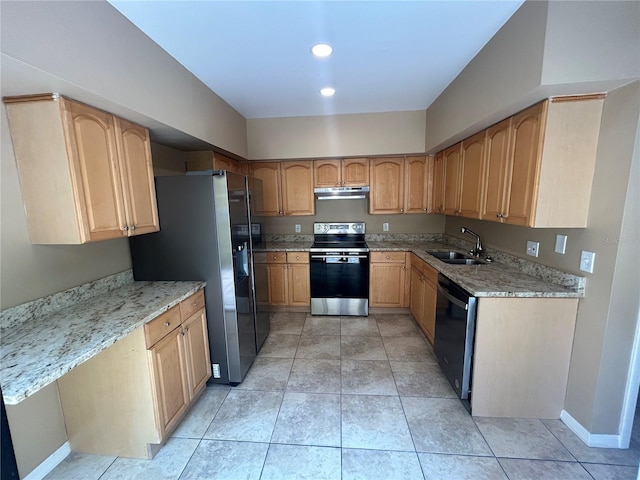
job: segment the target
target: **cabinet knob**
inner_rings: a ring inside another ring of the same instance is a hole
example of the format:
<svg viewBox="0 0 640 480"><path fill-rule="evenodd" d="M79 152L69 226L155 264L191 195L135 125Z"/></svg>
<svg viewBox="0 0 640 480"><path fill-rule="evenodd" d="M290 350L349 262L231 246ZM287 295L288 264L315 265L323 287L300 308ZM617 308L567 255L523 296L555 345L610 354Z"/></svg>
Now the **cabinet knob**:
<svg viewBox="0 0 640 480"><path fill-rule="evenodd" d="M126 224L123 228L123 231L128 231L129 229L129 228Z"/></svg>
<svg viewBox="0 0 640 480"><path fill-rule="evenodd" d="M387 255L385 258L388 260L389 258L390 260L390 256Z"/></svg>
<svg viewBox="0 0 640 480"><path fill-rule="evenodd" d="M133 224L130 228L132 231L136 229L136 226L134 225Z"/></svg>
<svg viewBox="0 0 640 480"><path fill-rule="evenodd" d="M404 209L403 211L403 208L400 208L400 213L403 213Z"/></svg>
<svg viewBox="0 0 640 480"><path fill-rule="evenodd" d="M273 258L275 261L277 258L277 256L274 255Z"/></svg>
<svg viewBox="0 0 640 480"><path fill-rule="evenodd" d="M196 307L198 304L197 300L196 302L195 300L193 303L192 301L192 306Z"/></svg>
<svg viewBox="0 0 640 480"><path fill-rule="evenodd" d="M168 321L164 323L165 327L168 327L172 324Z"/></svg>

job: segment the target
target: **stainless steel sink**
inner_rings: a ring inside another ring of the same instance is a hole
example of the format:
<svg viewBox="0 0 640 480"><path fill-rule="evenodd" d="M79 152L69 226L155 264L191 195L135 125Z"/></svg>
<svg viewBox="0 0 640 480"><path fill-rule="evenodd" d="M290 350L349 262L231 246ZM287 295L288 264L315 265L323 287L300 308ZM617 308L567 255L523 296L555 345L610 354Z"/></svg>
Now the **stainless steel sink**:
<svg viewBox="0 0 640 480"><path fill-rule="evenodd" d="M448 264L463 265L472 265L483 264L487 263L484 260L473 258L461 253L453 251L427 251L425 252L437 258L441 261Z"/></svg>
<svg viewBox="0 0 640 480"><path fill-rule="evenodd" d="M458 252L452 251L427 251L427 253L443 261L447 260L460 259L464 259L468 258L467 256Z"/></svg>

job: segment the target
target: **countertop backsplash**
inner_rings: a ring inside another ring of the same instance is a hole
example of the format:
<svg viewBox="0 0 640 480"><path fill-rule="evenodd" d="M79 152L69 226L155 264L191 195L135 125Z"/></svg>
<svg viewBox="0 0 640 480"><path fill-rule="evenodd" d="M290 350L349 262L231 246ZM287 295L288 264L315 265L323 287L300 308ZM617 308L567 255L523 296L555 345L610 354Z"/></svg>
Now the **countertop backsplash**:
<svg viewBox="0 0 640 480"><path fill-rule="evenodd" d="M115 274L56 293L13 307L7 309L0 312L0 331L17 326L24 321L32 318L39 317L72 305L95 296L100 295L129 283L133 282L133 271L130 269L125 271Z"/></svg>

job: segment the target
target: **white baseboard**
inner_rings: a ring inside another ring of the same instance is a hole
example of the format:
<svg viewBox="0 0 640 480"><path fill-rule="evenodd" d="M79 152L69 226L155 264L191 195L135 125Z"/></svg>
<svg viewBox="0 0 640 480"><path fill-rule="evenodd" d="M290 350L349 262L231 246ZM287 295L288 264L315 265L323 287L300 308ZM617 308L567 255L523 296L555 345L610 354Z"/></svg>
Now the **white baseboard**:
<svg viewBox="0 0 640 480"><path fill-rule="evenodd" d="M71 448L69 442L67 441L47 458L24 478L23 480L41 480L49 473L71 453Z"/></svg>
<svg viewBox="0 0 640 480"><path fill-rule="evenodd" d="M622 448L622 435L604 434L592 434L587 430L575 419L567 412L563 410L560 416L561 421L589 447L602 448L614 448L618 449Z"/></svg>

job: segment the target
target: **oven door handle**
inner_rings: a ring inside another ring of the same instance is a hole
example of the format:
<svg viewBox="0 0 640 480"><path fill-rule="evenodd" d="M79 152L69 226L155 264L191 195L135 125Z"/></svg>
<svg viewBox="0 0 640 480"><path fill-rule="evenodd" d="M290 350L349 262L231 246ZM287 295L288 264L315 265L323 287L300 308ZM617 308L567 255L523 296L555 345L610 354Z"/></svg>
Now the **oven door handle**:
<svg viewBox="0 0 640 480"><path fill-rule="evenodd" d="M440 293L443 296L449 301L455 305L465 310L466 312L468 309L468 304L452 296L450 292L444 288L441 284L438 284L438 289Z"/></svg>
<svg viewBox="0 0 640 480"><path fill-rule="evenodd" d="M369 257L366 255L315 255L311 254L311 259L325 259L346 258L358 258L365 259Z"/></svg>

